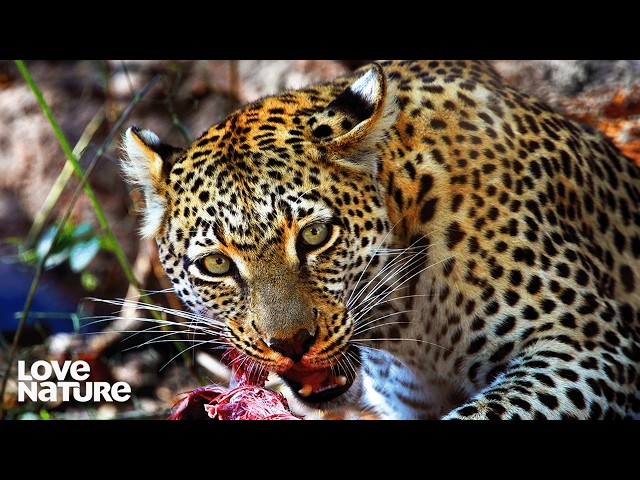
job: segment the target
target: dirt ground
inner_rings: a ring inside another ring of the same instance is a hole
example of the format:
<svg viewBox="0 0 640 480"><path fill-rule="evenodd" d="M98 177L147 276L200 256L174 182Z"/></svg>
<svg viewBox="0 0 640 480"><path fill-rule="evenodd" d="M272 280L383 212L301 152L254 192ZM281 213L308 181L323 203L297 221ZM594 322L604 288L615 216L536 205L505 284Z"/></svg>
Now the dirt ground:
<svg viewBox="0 0 640 480"><path fill-rule="evenodd" d="M229 373L219 361L219 352L159 340L156 333L121 334L117 331L138 332L149 324L135 319L146 314L104 302L136 295L113 251L103 245L105 232L89 196L82 193L70 208L78 178L61 179L66 159L58 137L15 61L1 60L0 65L0 285L0 382L9 370L4 396L4 418L103 419L165 419L182 393L205 383L227 383ZM46 101L70 148L86 141L84 150L76 155L83 170L95 163L88 181L106 221L144 291L154 291L153 301L168 308L181 309L157 260L153 243L139 240L138 192L130 192L119 171L120 136L131 123L156 131L165 142L182 147L240 105L278 91L327 80L366 64L367 60L141 60L51 61L25 61L25 66ZM627 155L640 163L640 60L493 61L491 62L507 81L571 117L603 130ZM132 388L131 402L18 401L17 361L32 363L38 360L87 360L93 382L127 382ZM33 260L49 227L70 211L67 255L89 258L87 264L79 265L66 258L45 271L38 283L24 328L16 338L18 322L35 275ZM88 319L121 317L115 324L105 320L87 327ZM325 418L294 405L294 410L308 418ZM56 182L61 186L58 200L49 209ZM274 377L267 386L281 388Z"/></svg>

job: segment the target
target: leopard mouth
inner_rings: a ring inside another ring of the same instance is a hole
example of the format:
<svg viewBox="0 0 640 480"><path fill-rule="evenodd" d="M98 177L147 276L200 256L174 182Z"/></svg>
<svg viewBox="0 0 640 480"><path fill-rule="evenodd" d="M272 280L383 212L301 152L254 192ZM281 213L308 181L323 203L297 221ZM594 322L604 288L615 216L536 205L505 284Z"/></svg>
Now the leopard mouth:
<svg viewBox="0 0 640 480"><path fill-rule="evenodd" d="M306 367L297 362L288 370L279 374L279 375L299 398L306 403L318 404L330 401L344 394L351 386L353 382L353 375L336 374L335 370L329 367L317 368Z"/></svg>

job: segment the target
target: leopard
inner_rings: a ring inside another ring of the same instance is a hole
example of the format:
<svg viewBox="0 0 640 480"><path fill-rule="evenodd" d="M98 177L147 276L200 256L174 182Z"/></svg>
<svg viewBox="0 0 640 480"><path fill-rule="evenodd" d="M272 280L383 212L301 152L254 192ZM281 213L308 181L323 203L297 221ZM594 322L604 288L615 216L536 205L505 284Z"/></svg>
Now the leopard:
<svg viewBox="0 0 640 480"><path fill-rule="evenodd" d="M284 90L243 104L184 148L166 144L152 131L131 125L122 136L122 170L128 183L141 191L141 236L156 240L159 258L195 332L214 345L231 345L245 364L276 376L299 404L322 413L352 407L386 420L575 419L640 419L640 168L597 129L572 119L504 81L488 60L383 60L370 62L332 80Z"/></svg>

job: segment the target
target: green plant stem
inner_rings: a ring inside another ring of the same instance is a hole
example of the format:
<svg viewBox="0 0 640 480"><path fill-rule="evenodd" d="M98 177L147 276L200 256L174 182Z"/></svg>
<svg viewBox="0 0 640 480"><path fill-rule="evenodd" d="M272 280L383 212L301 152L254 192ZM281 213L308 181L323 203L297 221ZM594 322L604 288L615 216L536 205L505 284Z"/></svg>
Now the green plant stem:
<svg viewBox="0 0 640 480"><path fill-rule="evenodd" d="M32 226L23 244L25 249L32 248L37 238L40 234L52 211L73 172L73 164L68 159L45 200L42 207L35 216ZM105 108L101 107L86 127L73 150L73 155L79 158L102 122L105 117Z"/></svg>
<svg viewBox="0 0 640 480"><path fill-rule="evenodd" d="M82 180L84 174L63 133L55 120L49 107L41 92L31 76L27 68L22 61L16 59L16 63L26 82L32 90L45 115L49 121L56 136L68 160L72 165L77 176ZM134 276L125 255L110 228L103 211L92 189L88 183L84 181L84 189L93 207L99 222L105 233L107 240L123 270L129 282L137 288L141 285ZM121 117L118 122L110 132L105 141L96 154L96 158L100 157L104 154L105 148L111 141L115 133L128 115L135 104L139 102L143 94L142 92L136 96L127 110ZM148 90L154 81L152 80L143 90Z"/></svg>

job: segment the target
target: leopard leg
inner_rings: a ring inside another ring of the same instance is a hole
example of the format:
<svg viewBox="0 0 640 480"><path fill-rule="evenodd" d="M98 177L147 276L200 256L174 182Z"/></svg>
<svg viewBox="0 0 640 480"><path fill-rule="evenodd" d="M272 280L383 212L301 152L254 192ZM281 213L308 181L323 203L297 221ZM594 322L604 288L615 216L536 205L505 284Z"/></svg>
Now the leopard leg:
<svg viewBox="0 0 640 480"><path fill-rule="evenodd" d="M475 395L467 402L441 417L448 420L455 419L595 419L640 418L640 400L637 396L637 383L640 379L634 363L627 356L632 350L621 348L616 351L577 351L567 345L556 341L541 341L510 363L506 370L497 376L492 383ZM635 345L628 348L639 348Z"/></svg>

